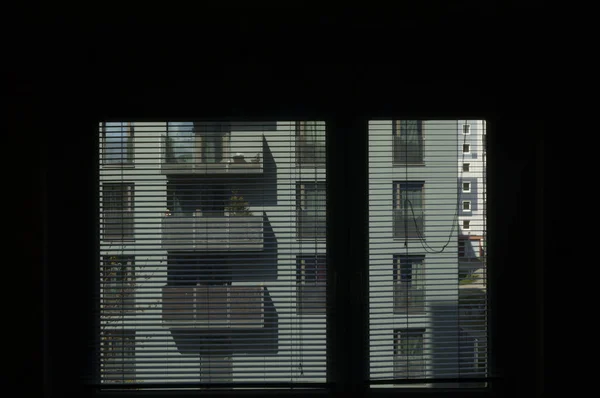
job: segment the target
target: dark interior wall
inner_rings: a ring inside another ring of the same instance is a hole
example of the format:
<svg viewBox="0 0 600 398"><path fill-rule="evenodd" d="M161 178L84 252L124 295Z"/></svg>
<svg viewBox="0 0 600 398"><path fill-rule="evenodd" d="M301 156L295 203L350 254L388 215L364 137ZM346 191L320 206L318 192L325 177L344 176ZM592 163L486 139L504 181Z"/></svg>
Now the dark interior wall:
<svg viewBox="0 0 600 398"><path fill-rule="evenodd" d="M14 382L24 387L57 391L78 381L73 372L89 359L87 351L73 349L91 338L81 326L93 324L94 314L83 310L75 317L71 313L90 304L86 294L92 288L93 241L87 233L94 224L95 188L95 142L89 133L95 129L98 118L115 118L231 116L264 120L350 115L381 117L406 114L416 117L490 117L489 151L490 173L490 204L494 220L511 220L495 224L496 252L490 244L490 255L495 259L497 290L492 298L498 303L496 329L499 345L494 353L506 376L505 391L527 388L530 393L541 386L541 298L535 289L541 285L541 214L531 209L541 209L541 161L531 155L543 148L542 120L538 113L540 32L538 10L495 7L451 9L444 5L401 12L333 12L320 15L285 12L275 17L256 10L170 19L107 18L104 24L54 13L42 18L37 13L12 33L22 39L9 45L12 101L8 104L8 148L28 148L13 160L27 164L6 183L21 193L20 220L12 231L22 244L20 253L30 267L21 267L16 277L27 280L28 312L16 305L10 317L32 335L18 331L15 344ZM512 278L512 268L519 268L519 279Z"/></svg>

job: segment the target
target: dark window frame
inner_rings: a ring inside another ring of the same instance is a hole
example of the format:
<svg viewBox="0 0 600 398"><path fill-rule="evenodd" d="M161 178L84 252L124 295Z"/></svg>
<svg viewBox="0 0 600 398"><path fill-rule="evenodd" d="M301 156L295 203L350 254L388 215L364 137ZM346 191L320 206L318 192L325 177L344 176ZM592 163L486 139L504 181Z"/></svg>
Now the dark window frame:
<svg viewBox="0 0 600 398"><path fill-rule="evenodd" d="M135 157L134 152L135 144L134 139L135 135L133 123L129 121L130 122L102 122L102 139L103 143L102 146L103 150L102 165L110 167L133 167L135 163ZM125 128L125 146L120 148L119 157L124 161L109 161L107 154L108 152L109 139L107 135L107 128L118 127L116 126L107 126L107 123L121 123L121 129ZM126 123L126 127L122 125Z"/></svg>
<svg viewBox="0 0 600 398"><path fill-rule="evenodd" d="M393 204L392 233L394 239L425 239L426 235L424 230L425 222L425 181L392 181L393 191ZM416 206L408 199L405 201L403 192L420 192L420 206Z"/></svg>
<svg viewBox="0 0 600 398"><path fill-rule="evenodd" d="M133 241L135 238L135 183L131 182L110 182L106 181L102 183L102 200L103 228L102 239L105 241ZM118 221L120 218L120 221L115 223L121 226L116 229L119 233L114 233L107 225L107 218L113 217ZM117 198L110 203L107 194L112 190ZM116 203L121 205L114 209L108 207ZM107 217L108 214L112 214L112 216Z"/></svg>
<svg viewBox="0 0 600 398"><path fill-rule="evenodd" d="M298 240L307 239L313 239L322 240L326 239L327 197L327 185L325 181L296 181L296 236ZM325 214L317 214L313 216L305 214L311 210L307 203L307 190L315 191L315 195L323 195L323 209L311 209L316 213L321 212ZM310 222L312 217L315 218L314 222Z"/></svg>
<svg viewBox="0 0 600 398"><path fill-rule="evenodd" d="M327 273L327 258L325 254L312 254L308 255L296 255L297 295L297 313L301 315L325 315L326 311L326 299ZM312 296L316 305L307 305L305 301ZM310 276L310 280L306 281L308 275Z"/></svg>
<svg viewBox="0 0 600 398"><path fill-rule="evenodd" d="M392 162L394 166L425 166L425 146L423 120L392 120L392 131L393 137L392 148L393 160ZM405 137L408 122L416 122L417 126L416 130L418 137L417 139L418 143L409 145L408 141Z"/></svg>
<svg viewBox="0 0 600 398"><path fill-rule="evenodd" d="M323 131L322 140L320 134L315 135L314 139L313 139L305 133L307 123L323 123L320 121L296 121L295 126L295 162L298 167L309 167L324 168L326 163L326 158L325 154L326 150L325 146L326 138L326 125L323 125Z"/></svg>

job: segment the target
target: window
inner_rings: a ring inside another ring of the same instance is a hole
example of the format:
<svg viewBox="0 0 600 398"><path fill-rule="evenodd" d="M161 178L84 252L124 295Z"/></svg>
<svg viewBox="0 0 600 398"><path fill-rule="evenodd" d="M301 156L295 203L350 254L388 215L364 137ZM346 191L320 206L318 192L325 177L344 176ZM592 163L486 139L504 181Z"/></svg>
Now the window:
<svg viewBox="0 0 600 398"><path fill-rule="evenodd" d="M424 163L424 148L422 122L419 120L397 120L393 122L393 163L397 165L410 164L420 165Z"/></svg>
<svg viewBox="0 0 600 398"><path fill-rule="evenodd" d="M325 314L326 304L325 290L326 282L326 257L323 255L302 255L297 257L297 267L298 299L298 313L305 314Z"/></svg>
<svg viewBox="0 0 600 398"><path fill-rule="evenodd" d="M133 128L131 122L105 122L104 125L103 132L104 152L103 161L105 165L119 165L132 164L134 159L133 144Z"/></svg>
<svg viewBox="0 0 600 398"><path fill-rule="evenodd" d="M135 368L135 331L111 330L103 331L102 340L102 351L103 383L132 383L136 381Z"/></svg>
<svg viewBox="0 0 600 398"><path fill-rule="evenodd" d="M469 182L463 182L462 187L463 192L467 193L471 191L471 183Z"/></svg>
<svg viewBox="0 0 600 398"><path fill-rule="evenodd" d="M463 127L463 134L465 135L469 135L471 132L471 128L470 124L464 124Z"/></svg>
<svg viewBox="0 0 600 398"><path fill-rule="evenodd" d="M295 148L299 134L296 121L245 122L241 121L134 121L138 138L135 143L136 154L154 154L144 158L144 167L125 171L115 169L105 170L98 163L100 200L99 219L119 221L109 232L103 227L99 242L98 293L94 298L99 318L94 356L104 352L99 335L106 329L135 330L134 349L136 392L144 392L150 383L180 390L182 382L194 384L190 389L221 389L217 386L198 386L198 383L236 383L236 388L245 389L277 383L313 383L326 386L329 358L326 311L327 275L326 203L327 173L324 167L296 167ZM305 140L316 131L316 139L324 145L325 123L304 122L300 131ZM317 161L325 165L325 147L315 149ZM106 367L100 367L95 379L105 379ZM262 162L259 168L253 161L258 151ZM123 236L135 236L135 240L123 241ZM304 150L305 161L315 164ZM128 369L120 369L130 379ZM135 229L132 221L135 208Z"/></svg>
<svg viewBox="0 0 600 398"><path fill-rule="evenodd" d="M463 220L463 229L465 230L469 230L470 228L470 221L468 220Z"/></svg>
<svg viewBox="0 0 600 398"><path fill-rule="evenodd" d="M122 313L134 310L135 281L134 268L134 256L110 255L112 256L104 256L101 269L101 283L103 294L102 304L105 311L113 313L117 312Z"/></svg>
<svg viewBox="0 0 600 398"><path fill-rule="evenodd" d="M410 181L412 182L394 182L393 204L394 202L393 232L394 238L421 238L425 236L424 225L424 213L423 192L424 182Z"/></svg>
<svg viewBox="0 0 600 398"><path fill-rule="evenodd" d="M424 261L424 256L420 255L394 255L394 313L415 312L422 312L424 309L425 300Z"/></svg>
<svg viewBox="0 0 600 398"><path fill-rule="evenodd" d="M306 166L325 167L325 123L318 121L300 121L296 123L296 163L301 166Z"/></svg>
<svg viewBox="0 0 600 398"><path fill-rule="evenodd" d="M463 201L462 203L462 207L463 211L470 211L471 209L471 201Z"/></svg>
<svg viewBox="0 0 600 398"><path fill-rule="evenodd" d="M404 379L408 379L425 378L424 340L425 329L401 329L394 332L394 374L395 378Z"/></svg>
<svg viewBox="0 0 600 398"><path fill-rule="evenodd" d="M101 173L102 217L112 209L109 198L119 192L123 208L136 209L136 242L121 245L100 241L102 261L109 262L103 282L108 290L119 282L137 279L133 313L124 314L117 327L135 329L135 379L142 383L167 384L175 389L182 382L234 382L247 387L246 382L326 383L331 380L328 366L344 355L327 349L331 331L327 311L326 278L334 281L344 267L355 267L354 259L326 258L326 213L358 229L369 240L364 254L368 275L347 272L347 281L365 280L369 301L363 297L368 327L364 358L368 361L368 374L362 374L372 386L401 385L401 379L424 377L461 379L458 348L459 278L458 271L457 206L461 206L460 161L456 146L461 133L456 121L423 121L425 137L432 150L426 166L397 168L390 163L391 120L381 123L384 132L368 143L368 177L358 191L370 197L363 210L353 208L355 193L350 191L347 202L337 202L336 214L326 212L326 197L332 180L325 181L325 170L309 170L295 167L296 122L283 122L260 129L254 138L250 126L231 130L230 145L260 142L270 163L260 175L249 173L227 174L217 167L203 174L183 172L164 174L146 172L160 169L161 159L133 172L135 183L125 182L104 181ZM169 124L156 122L138 152L159 151ZM233 196L241 199L244 215L236 217L230 209ZM340 236L359 242L351 228L344 228ZM258 239L248 220L250 216L259 218ZM196 135L188 144L196 157L200 145ZM113 280L111 266L116 266L122 280ZM243 228L233 228L229 221L237 217ZM357 305L345 309L351 319ZM352 285L338 284L338 293ZM136 124L136 131L145 131L143 123ZM149 310L140 310L150 301Z"/></svg>
<svg viewBox="0 0 600 398"><path fill-rule="evenodd" d="M300 182L297 186L297 236L302 239L307 238L325 238L326 217L325 210L326 201L325 190L325 182L308 183Z"/></svg>
<svg viewBox="0 0 600 398"><path fill-rule="evenodd" d="M201 156L200 158L202 163L218 163L226 160L229 156L227 149L227 147L230 137L230 127L229 123L219 122L203 122L201 123L195 123L200 138Z"/></svg>
<svg viewBox="0 0 600 398"><path fill-rule="evenodd" d="M470 164L468 163L463 163L463 172L469 172L470 170Z"/></svg>
<svg viewBox="0 0 600 398"><path fill-rule="evenodd" d="M229 151L231 128L229 123L219 122L168 122L165 140L165 159L167 163L175 163L183 165L188 164L215 164L232 160Z"/></svg>
<svg viewBox="0 0 600 398"><path fill-rule="evenodd" d="M470 153L470 144L463 144L463 153L467 154Z"/></svg>
<svg viewBox="0 0 600 398"><path fill-rule="evenodd" d="M372 391L379 388L410 388L415 386L415 378L425 378L418 387L445 387L462 387L462 378L471 377L478 378L485 377L487 368L483 367L468 375L460 372L470 364L460 363L459 327L468 324L460 317L461 311L460 291L465 289L466 282L461 283L461 274L485 266L482 262L459 261L458 237L461 231L463 201L469 201L471 210L478 209L478 195L463 194L462 158L457 150L465 139L460 120L422 120L423 134L429 156L426 164L421 167L390 168L388 120L370 120L368 142L368 240L369 352L369 380ZM483 347L487 343L486 326L478 323L476 333ZM477 176L470 176L468 182L473 185ZM476 285L485 293L485 282ZM473 142L478 139L472 130ZM473 219L474 226L480 222Z"/></svg>
<svg viewBox="0 0 600 398"><path fill-rule="evenodd" d="M115 240L132 239L134 230L133 200L134 202L133 193L134 185L131 183L103 183L102 196L102 210L104 218L103 226L104 230L103 236L105 240Z"/></svg>

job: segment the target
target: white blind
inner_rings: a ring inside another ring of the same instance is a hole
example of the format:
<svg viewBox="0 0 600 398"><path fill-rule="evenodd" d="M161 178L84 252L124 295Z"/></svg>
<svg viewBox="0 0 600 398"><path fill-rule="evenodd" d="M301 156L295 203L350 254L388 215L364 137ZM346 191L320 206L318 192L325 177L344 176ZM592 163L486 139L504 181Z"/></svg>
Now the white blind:
<svg viewBox="0 0 600 398"><path fill-rule="evenodd" d="M487 377L488 365L487 301L485 244L486 240L485 211L485 153L484 146L485 122L481 120L371 120L369 124L368 174L369 178L369 381L374 387L458 387L485 386L485 381L469 380Z"/></svg>
<svg viewBox="0 0 600 398"><path fill-rule="evenodd" d="M325 122L315 121L242 122L236 121L180 121L140 122L134 121L105 121L99 124L100 256L98 304L100 324L97 362L101 384L107 386L134 385L138 388L160 385L173 388L203 382L202 388L218 387L228 382L244 388L259 382L262 388L272 383L324 383L326 379L326 220Z"/></svg>

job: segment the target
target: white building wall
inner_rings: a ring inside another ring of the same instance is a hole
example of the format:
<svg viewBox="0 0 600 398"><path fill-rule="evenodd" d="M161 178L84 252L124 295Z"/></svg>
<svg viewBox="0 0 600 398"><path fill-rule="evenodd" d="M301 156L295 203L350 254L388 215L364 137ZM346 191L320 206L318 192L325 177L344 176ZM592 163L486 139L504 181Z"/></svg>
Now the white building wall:
<svg viewBox="0 0 600 398"><path fill-rule="evenodd" d="M423 121L425 165L421 166L392 166L392 120L379 120L369 122L369 218L370 222L369 237L370 250L369 268L371 351L378 354L379 363L371 362L371 373L377 372L377 376L383 378L394 378L394 329L425 328L424 340L427 375L440 373L444 359L433 357L431 350L432 344L443 333L450 333L436 317L453 317L448 313L440 313L438 308L456 306L458 298L457 283L448 283L448 275L457 275L457 253L456 230L453 226L457 203L456 142L456 121ZM448 243L443 253L429 253L418 239L409 239L405 248L405 240L394 239L392 233L393 181L424 181L425 240L429 247L439 249ZM393 314L393 254L425 255L426 308L424 314Z"/></svg>

